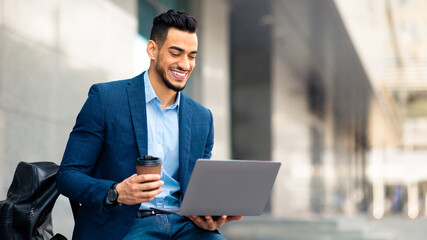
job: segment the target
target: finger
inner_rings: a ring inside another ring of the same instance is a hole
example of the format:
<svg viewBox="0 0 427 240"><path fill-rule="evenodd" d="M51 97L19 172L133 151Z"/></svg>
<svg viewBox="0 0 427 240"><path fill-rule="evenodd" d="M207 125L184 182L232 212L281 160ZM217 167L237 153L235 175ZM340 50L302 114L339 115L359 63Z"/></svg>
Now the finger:
<svg viewBox="0 0 427 240"><path fill-rule="evenodd" d="M139 195L134 196L134 198L137 204L138 203L149 202L153 200L154 200L155 196L162 192L163 189L161 188L155 190L147 192L141 192L137 194Z"/></svg>
<svg viewBox="0 0 427 240"><path fill-rule="evenodd" d="M193 224L194 222L196 225L201 221L197 218L199 217L193 216L187 216L192 222L193 220Z"/></svg>
<svg viewBox="0 0 427 240"><path fill-rule="evenodd" d="M150 198L154 197L163 191L163 189L161 188L157 188L157 189L146 191L136 193L135 196L138 198Z"/></svg>
<svg viewBox="0 0 427 240"><path fill-rule="evenodd" d="M194 223L197 225L196 223L196 219L192 216L187 216L187 218L188 218Z"/></svg>
<svg viewBox="0 0 427 240"><path fill-rule="evenodd" d="M222 215L216 222L216 227L219 228L221 227L226 223L227 215Z"/></svg>
<svg viewBox="0 0 427 240"><path fill-rule="evenodd" d="M214 219L214 223L215 229L212 230L214 230L221 227L225 224L227 217L226 215L221 215L223 216L219 216Z"/></svg>
<svg viewBox="0 0 427 240"><path fill-rule="evenodd" d="M200 218L201 217L195 216L187 216L195 225L203 229L206 229L205 221Z"/></svg>
<svg viewBox="0 0 427 240"><path fill-rule="evenodd" d="M231 221L238 221L242 220L243 217L241 216L228 216L225 222L226 223L230 222Z"/></svg>
<svg viewBox="0 0 427 240"><path fill-rule="evenodd" d="M157 189L165 184L164 183L164 182L160 180L160 181L149 182L141 184L138 185L138 190L141 191L148 191L152 190Z"/></svg>
<svg viewBox="0 0 427 240"><path fill-rule="evenodd" d="M125 182L126 180L133 183L133 182L137 182L137 180L136 180L138 175L136 174L134 174L132 175L126 179L125 178Z"/></svg>
<svg viewBox="0 0 427 240"><path fill-rule="evenodd" d="M206 223L205 219L199 216L192 216L193 221L194 220L201 225L205 225L205 221Z"/></svg>
<svg viewBox="0 0 427 240"><path fill-rule="evenodd" d="M128 176L128 180L130 178L134 178L138 175L136 173L134 174L129 177Z"/></svg>
<svg viewBox="0 0 427 240"><path fill-rule="evenodd" d="M161 179L159 174L140 174L142 175L138 175L134 178L135 182L142 183L152 181L157 181Z"/></svg>
<svg viewBox="0 0 427 240"><path fill-rule="evenodd" d="M205 216L206 223L208 227L208 230L212 231L217 229L218 228L216 224L216 223L211 216Z"/></svg>
<svg viewBox="0 0 427 240"><path fill-rule="evenodd" d="M149 191L157 189L165 184L164 183L163 181L154 181L156 182L138 183L133 183L127 184L127 188L126 191L130 194L138 194L145 191ZM119 183L118 187L120 185Z"/></svg>
<svg viewBox="0 0 427 240"><path fill-rule="evenodd" d="M189 219L198 227L202 229L206 228L198 221L198 219L192 217L192 218Z"/></svg>

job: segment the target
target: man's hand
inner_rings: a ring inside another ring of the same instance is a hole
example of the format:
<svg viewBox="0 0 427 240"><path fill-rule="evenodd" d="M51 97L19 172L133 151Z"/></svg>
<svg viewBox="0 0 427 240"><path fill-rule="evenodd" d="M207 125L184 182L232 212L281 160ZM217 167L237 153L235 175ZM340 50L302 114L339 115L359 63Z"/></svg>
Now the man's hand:
<svg viewBox="0 0 427 240"><path fill-rule="evenodd" d="M135 174L124 180L116 186L116 190L118 193L118 203L123 204L132 205L152 201L156 195L163 191L160 187L165 183L160 180L160 175L156 174L149 174L139 175Z"/></svg>
<svg viewBox="0 0 427 240"><path fill-rule="evenodd" d="M187 216L193 223L204 230L213 231L219 228L226 223L236 220L241 220L243 216L231 216L223 215L216 219L215 219L211 216Z"/></svg>

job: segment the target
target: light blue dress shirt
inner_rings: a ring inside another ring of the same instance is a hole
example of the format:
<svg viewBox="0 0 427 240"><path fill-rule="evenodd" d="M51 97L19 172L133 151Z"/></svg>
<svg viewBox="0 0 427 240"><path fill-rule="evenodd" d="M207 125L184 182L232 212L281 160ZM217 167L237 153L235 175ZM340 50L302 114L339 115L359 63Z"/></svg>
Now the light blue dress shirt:
<svg viewBox="0 0 427 240"><path fill-rule="evenodd" d="M161 111L161 102L157 96L150 82L147 71L144 75L144 80L146 101L147 119L148 141L148 155L154 156L162 160L161 180L165 181L162 187L163 191L156 196L154 200L150 202L142 203L140 209L148 210L152 207L159 208L175 208L179 207L180 192L180 188L178 176L179 162L179 137L178 116L181 93L179 91L175 103Z"/></svg>

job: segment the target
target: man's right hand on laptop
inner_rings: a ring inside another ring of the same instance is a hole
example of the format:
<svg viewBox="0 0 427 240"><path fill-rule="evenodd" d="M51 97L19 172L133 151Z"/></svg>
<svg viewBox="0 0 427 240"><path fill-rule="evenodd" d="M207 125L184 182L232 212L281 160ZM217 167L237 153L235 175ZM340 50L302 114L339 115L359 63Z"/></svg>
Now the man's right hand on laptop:
<svg viewBox="0 0 427 240"><path fill-rule="evenodd" d="M243 216L232 216L222 215L215 219L211 216L187 216L193 223L204 230L213 231L221 227L226 223L236 220L241 220Z"/></svg>

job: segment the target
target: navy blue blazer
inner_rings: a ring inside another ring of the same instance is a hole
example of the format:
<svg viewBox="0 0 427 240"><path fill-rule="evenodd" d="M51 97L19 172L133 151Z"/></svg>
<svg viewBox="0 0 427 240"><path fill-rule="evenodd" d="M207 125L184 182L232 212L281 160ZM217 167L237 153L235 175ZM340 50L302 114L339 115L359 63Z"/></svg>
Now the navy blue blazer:
<svg viewBox="0 0 427 240"><path fill-rule="evenodd" d="M116 206L109 209L103 208L103 200L110 186L115 182L120 182L135 173L135 161L138 157L147 155L147 139L146 106L143 73L132 79L96 84L92 86L89 92L89 96L79 114L74 127L70 135L67 145L57 176L57 186L61 194L81 203L73 233L73 239L121 239L133 223L140 204ZM179 178L182 196L185 191L196 160L200 158L210 158L214 140L213 129L213 117L210 111L182 93L179 108Z"/></svg>

